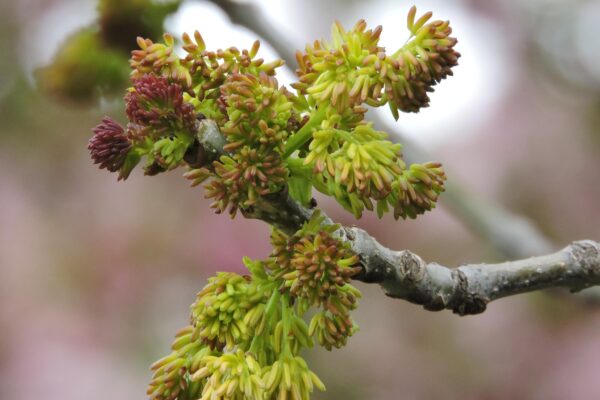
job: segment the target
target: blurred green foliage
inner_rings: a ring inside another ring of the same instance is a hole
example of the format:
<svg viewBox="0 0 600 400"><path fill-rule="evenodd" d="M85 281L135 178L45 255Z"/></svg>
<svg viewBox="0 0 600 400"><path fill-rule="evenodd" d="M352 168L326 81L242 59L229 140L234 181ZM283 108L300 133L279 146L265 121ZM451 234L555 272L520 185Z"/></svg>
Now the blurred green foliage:
<svg viewBox="0 0 600 400"><path fill-rule="evenodd" d="M98 17L95 23L72 34L59 49L51 64L37 71L36 76L40 88L47 94L67 101L93 103L101 97L111 98L120 94L128 84L129 68L128 64L129 52L135 45L137 36L159 39L163 32L163 24L166 17L177 10L181 0L167 1L143 0L124 1L114 0L100 0L98 7Z"/></svg>

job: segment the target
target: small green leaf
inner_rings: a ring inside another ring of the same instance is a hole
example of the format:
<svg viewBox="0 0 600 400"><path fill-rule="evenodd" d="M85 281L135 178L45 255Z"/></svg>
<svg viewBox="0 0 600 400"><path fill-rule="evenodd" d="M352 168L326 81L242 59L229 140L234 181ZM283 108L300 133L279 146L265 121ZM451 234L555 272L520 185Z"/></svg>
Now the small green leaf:
<svg viewBox="0 0 600 400"><path fill-rule="evenodd" d="M312 184L311 179L303 174L300 175L296 174L292 174L288 181L289 193L292 198L300 203L305 206L309 206L312 195Z"/></svg>
<svg viewBox="0 0 600 400"><path fill-rule="evenodd" d="M125 159L124 163L119 172L118 180L126 180L132 171L142 158L139 153L135 151L130 151L127 155Z"/></svg>

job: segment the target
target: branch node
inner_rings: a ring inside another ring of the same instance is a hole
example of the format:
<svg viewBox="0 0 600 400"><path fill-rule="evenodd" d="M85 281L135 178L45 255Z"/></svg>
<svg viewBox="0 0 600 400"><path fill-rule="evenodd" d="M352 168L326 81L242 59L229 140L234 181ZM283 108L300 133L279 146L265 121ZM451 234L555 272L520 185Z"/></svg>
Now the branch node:
<svg viewBox="0 0 600 400"><path fill-rule="evenodd" d="M447 308L452 308L453 312L461 316L479 314L484 312L490 299L486 296L469 289L469 280L466 274L460 268L452 270L452 278L456 283L454 297Z"/></svg>
<svg viewBox="0 0 600 400"><path fill-rule="evenodd" d="M581 285L571 288L570 292L575 293L594 285L595 284L587 282L597 282L600 278L600 272L597 267L600 263L600 244L590 240L581 240L573 242L570 247L569 245L570 254L573 259L573 264L576 269L582 269L582 274L587 278L583 280Z"/></svg>
<svg viewBox="0 0 600 400"><path fill-rule="evenodd" d="M424 278L425 274L425 268L424 270L425 263L419 256L407 250L399 251L400 254L398 258L398 271L401 275L404 280L411 282L419 282Z"/></svg>

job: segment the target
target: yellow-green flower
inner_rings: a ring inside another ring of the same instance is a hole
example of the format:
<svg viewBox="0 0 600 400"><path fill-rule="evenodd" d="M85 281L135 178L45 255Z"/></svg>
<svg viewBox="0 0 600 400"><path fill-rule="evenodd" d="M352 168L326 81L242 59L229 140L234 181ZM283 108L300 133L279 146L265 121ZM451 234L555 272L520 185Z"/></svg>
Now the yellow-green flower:
<svg viewBox="0 0 600 400"><path fill-rule="evenodd" d="M173 36L167 33L163 35L164 43L155 43L151 40L138 37L137 42L139 50L133 50L130 62L132 70L131 77L138 78L147 74L156 74L167 78L182 85L184 88L189 89L192 85L192 78L188 66L182 63L182 61L177 55L174 47L175 45Z"/></svg>
<svg viewBox="0 0 600 400"><path fill-rule="evenodd" d="M255 143L264 144L270 144L276 147L282 147L287 135L285 130L289 121L293 104L290 100L291 94L284 88L279 86L277 80L262 72L258 77L251 74L241 74L235 73L228 76L221 88L222 97L226 105L229 120L222 129L230 143L228 150L242 145ZM262 126L259 129L259 122Z"/></svg>
<svg viewBox="0 0 600 400"><path fill-rule="evenodd" d="M325 386L315 373L309 369L304 359L300 357L284 356L276 361L271 365L263 369L263 381L267 392L270 398L275 398L283 400L290 399L308 399L315 386L321 390L325 390Z"/></svg>
<svg viewBox="0 0 600 400"><path fill-rule="evenodd" d="M425 14L415 21L416 7L413 6L408 14L407 25L410 32L410 37L406 44L394 53L386 58L381 67L381 75L384 79L385 95L391 110L396 119L398 118L398 110L406 112L418 112L420 108L429 106L429 98L427 93L433 91L433 86L453 73L451 68L457 65L457 61L461 54L453 49L458 40L450 36L452 31L448 21L435 20L427 23L432 15L431 11Z"/></svg>
<svg viewBox="0 0 600 400"><path fill-rule="evenodd" d="M388 202L392 203L395 218L416 218L416 216L434 208L440 193L445 190L444 185L446 177L440 163L433 162L422 164L411 164L409 168L402 173L393 184L393 189L392 194L388 197Z"/></svg>
<svg viewBox="0 0 600 400"><path fill-rule="evenodd" d="M199 400L237 400L254 399L258 400L265 399L264 385L262 379L262 368L252 355L244 353L241 349L231 353L224 354L217 356L206 356L203 360L204 367L194 373L191 377L192 380L198 380L205 379L205 383Z"/></svg>
<svg viewBox="0 0 600 400"><path fill-rule="evenodd" d="M212 353L211 349L200 341L193 338L194 329L191 325L182 329L176 334L176 338L172 345L172 353L155 362L151 367L152 371L154 372L152 380L148 387L147 392L151 400L155 400L196 399L200 393L202 387L200 381L191 379L191 376L199 370L203 365L204 358Z"/></svg>
<svg viewBox="0 0 600 400"><path fill-rule="evenodd" d="M331 351L332 347L340 348L346 345L348 337L352 336L357 329L349 314L341 314L337 315L327 311L321 311L313 316L310 323L308 334L315 337L320 345Z"/></svg>
<svg viewBox="0 0 600 400"><path fill-rule="evenodd" d="M313 45L307 45L305 53L297 52L299 82L292 85L303 93L309 95L316 103L325 105L330 104L340 112L349 107L353 107L362 103L378 103L382 87L376 66L385 55L384 49L378 46L379 37L382 30L380 25L373 30L366 30L366 24L365 20L361 20L349 31L345 31L339 22L332 27L333 42L315 41Z"/></svg>
<svg viewBox="0 0 600 400"><path fill-rule="evenodd" d="M222 272L209 279L209 282L202 291L198 293L196 301L191 307L191 322L194 329L193 338L199 338L213 348L219 349L223 348L232 349L237 345L250 339L252 334L244 322L245 314L258 303L264 300L265 293L258 290L257 286L252 284L250 278L231 273Z"/></svg>
<svg viewBox="0 0 600 400"><path fill-rule="evenodd" d="M223 212L228 209L231 216L235 216L239 208L245 209L253 205L262 196L279 191L284 187L288 173L278 153L253 149L245 145L241 150L232 157L222 156L220 160L213 163L215 174L214 179L205 185L206 192L205 197L215 199L211 206L219 213Z"/></svg>

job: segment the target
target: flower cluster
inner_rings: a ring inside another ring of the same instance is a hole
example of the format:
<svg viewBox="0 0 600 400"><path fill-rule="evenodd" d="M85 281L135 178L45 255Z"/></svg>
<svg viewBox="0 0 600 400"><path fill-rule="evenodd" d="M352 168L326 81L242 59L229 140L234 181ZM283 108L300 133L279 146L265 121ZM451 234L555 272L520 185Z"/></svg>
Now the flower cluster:
<svg viewBox="0 0 600 400"><path fill-rule="evenodd" d="M279 86L274 76L276 68L283 64L280 60L267 64L261 59L255 58L260 46L257 41L250 50L240 51L234 47L214 52L207 50L202 37L197 31L192 39L188 34L183 36L183 47L187 54L182 58L176 56L173 37L165 35L165 43L154 43L147 39L138 39L140 50L133 51L131 63L134 81L151 79L162 82L170 82L168 87L176 89L175 98L181 99L184 91L186 96L182 106L178 103L170 105L164 100L157 108L153 105L139 107L135 98L144 97L135 84L127 98L129 119L142 121L156 134L161 135L163 130L173 130L172 125L165 126L164 119L171 123L178 120L187 132L193 131L196 115L211 118L217 122L228 142L224 149L229 154L207 166L197 166L196 171L191 171L195 185L208 178L213 178L206 185L206 196L215 200L213 207L222 212L228 208L233 217L239 208L248 208L261 196L281 190L288 174L280 154L286 139L293 106L291 93ZM170 144L166 158L162 142L160 148L154 147L154 156L163 171L177 166L194 141L184 140L180 145ZM172 97L169 91L164 97L166 101ZM160 112L169 111L165 119ZM141 119L136 115L141 107Z"/></svg>
<svg viewBox="0 0 600 400"><path fill-rule="evenodd" d="M232 273L219 273L216 277L210 278L206 287L198 293L196 302L191 306L191 322L194 329L193 337L201 340L212 348L221 349L225 348L232 349L236 345L249 339L249 330L244 321L245 313L264 299L265 294L258 290L257 286L253 285L249 277L246 278Z"/></svg>
<svg viewBox="0 0 600 400"><path fill-rule="evenodd" d="M247 73L234 73L228 76L221 88L221 97L228 119L221 129L228 142L223 148L233 156L224 156L213 163L214 179L206 185L206 197L214 199L213 207L222 213L228 206L230 215L234 216L239 208L245 209L251 206L262 196L279 191L285 186L288 173L281 156L288 133L286 129L291 118L291 110L293 105L290 100L291 94L279 86L276 79L261 71L258 76Z"/></svg>
<svg viewBox="0 0 600 400"><path fill-rule="evenodd" d="M130 121L142 128L144 136L162 137L170 133L181 132L191 136L195 133L196 114L193 106L184 100L182 85L171 83L167 78L151 74L145 74L133 80L134 85L129 90L125 97L127 115Z"/></svg>
<svg viewBox="0 0 600 400"><path fill-rule="evenodd" d="M294 297L306 299L310 305L320 306L328 302L330 298L343 294L342 290L350 281L351 277L360 271L358 265L358 257L350 251L347 245L343 245L332 235L339 227L335 225L322 227L324 220L317 211L312 219L299 231L290 237L277 230L272 231L271 242L273 247L272 261L268 266L275 275L283 279L283 285L281 289L287 291Z"/></svg>
<svg viewBox="0 0 600 400"><path fill-rule="evenodd" d="M220 87L229 75L236 73L247 74L258 76L262 73L271 76L275 75L275 70L283 64L283 60L277 60L265 64L263 59L256 57L261 44L256 40L250 50L245 49L241 51L235 47L213 51L206 50L205 43L200 33L196 31L193 39L187 34L183 34L183 49L187 52L187 56L181 60L189 69L195 83L195 91L200 100L209 97L214 91L218 92Z"/></svg>
<svg viewBox="0 0 600 400"><path fill-rule="evenodd" d="M260 197L280 190L286 183L287 172L278 153L269 153L265 154L256 149L251 149L247 146L232 157L224 156L218 161L214 162L215 178L205 185L206 192L205 197L215 199L211 206L216 209L218 213L224 212L228 207L231 217L235 216L239 207L246 208L251 207Z"/></svg>
<svg viewBox="0 0 600 400"><path fill-rule="evenodd" d="M387 136L384 132L374 130L371 124L361 124L349 131L331 128L314 131L308 154L304 160L304 164L312 166L315 172L313 179L320 190L336 198L345 208L354 213L356 217L360 217L364 209L374 210L373 201L377 201L377 212L380 217L391 207L394 211L394 218L413 218L434 207L439 195L444 189L445 175L439 163L413 164L407 169L401 157L401 146L386 140Z"/></svg>
<svg viewBox="0 0 600 400"><path fill-rule="evenodd" d="M270 398L285 399L309 399L314 387L324 391L326 387L314 372L310 371L304 359L298 356L294 357L288 356L274 362L270 367L267 367L264 376L264 385Z"/></svg>
<svg viewBox="0 0 600 400"><path fill-rule="evenodd" d="M429 162L424 164L411 164L408 170L405 170L401 176L394 183L392 196L386 200L394 208L394 217L411 218L416 218L416 216L430 210L434 207L439 195L444 189L444 183L446 176L439 162ZM381 209L380 213L387 212L387 204L381 201Z"/></svg>
<svg viewBox="0 0 600 400"><path fill-rule="evenodd" d="M94 135L89 141L88 145L93 161L102 169L106 168L108 171L113 172L119 171L123 166L126 158L132 146L127 136L124 131L123 127L109 117L105 117L100 124L93 129Z"/></svg>
<svg viewBox="0 0 600 400"><path fill-rule="evenodd" d="M319 344L330 351L333 347L340 348L346 345L348 337L352 335L357 330L356 326L348 314L341 314L328 311L321 311L314 315L311 321L308 334L312 337L315 337Z"/></svg>
<svg viewBox="0 0 600 400"><path fill-rule="evenodd" d="M434 85L452 73L451 68L456 65L460 54L453 49L457 39L450 37L451 31L449 23L437 20L427 23L432 14L428 12L415 22L416 8L412 7L408 15L407 25L411 35L407 43L391 55L386 54L385 49L377 44L382 30L381 25L373 30L366 30L366 22L361 20L348 32L337 22L332 29L332 42L315 41L313 45L307 45L305 53L297 52L299 82L292 85L321 106L331 105L340 111L359 104L366 103L372 106L380 106L388 103L394 116L398 119L398 111L415 112L429 104L428 92L432 91Z"/></svg>
<svg viewBox="0 0 600 400"><path fill-rule="evenodd" d="M142 156L147 156L146 175L153 175L159 172L172 169L183 163L185 154L194 146L197 127L196 113L193 106L185 100L181 84L170 82L167 78L151 74L147 74L134 79L133 84L125 96L126 110L129 121L127 128L127 135L123 134L123 128L114 124L107 125L106 119L93 130L94 135L90 141L89 149L95 162L113 172L119 172L119 179L126 179L131 171L139 162ZM113 132L110 136L106 132Z"/></svg>
<svg viewBox="0 0 600 400"><path fill-rule="evenodd" d="M408 14L409 41L390 55L379 44L382 28L369 29L361 20L348 32L338 23L333 26L331 43L318 41L297 55L299 81L293 84L296 94L279 85L275 75L283 61L266 62L256 57L259 47L258 41L248 50L207 50L201 34L182 35L184 56L177 55L174 38L165 34L163 44L140 38L130 60L132 85L125 96L128 123L125 129L107 117L96 128L88 146L94 162L125 179L142 157L146 157L145 174L152 175L181 166L189 168L185 176L194 186L204 182L205 193L217 213L267 215L278 204L272 199L290 198L306 206L310 206L313 188L333 198L359 218L366 209L381 215L392 211L395 218L412 218L434 208L447 178L439 162L405 165L400 148L364 119L368 107L389 106L396 119L399 111L414 112L429 104L428 94L439 81L450 75L458 57L448 22L430 21L430 12L416 20L414 6ZM325 389L322 383L298 354L316 343L329 350L344 346L357 329L350 315L362 294L349 283L360 270L360 259L337 235L339 227L331 224L316 210L310 220L293 235L274 229L271 236L272 252L267 260L243 260L250 274L220 273L210 279L191 307L190 325L177 334L170 354L153 365L154 376L147 391L153 400L216 399L307 399L314 388Z"/></svg>
<svg viewBox="0 0 600 400"><path fill-rule="evenodd" d="M320 345L329 349L345 345L347 338L353 334L356 329L350 317L350 313L355 307L361 292L349 284L351 277L360 271L358 257L350 251L347 244L342 244L333 234L340 227L335 225L324 226L324 219L317 211L311 219L300 231L290 237L279 231L273 230L271 238L273 249L271 261L267 265L274 275L282 278L282 285L279 290L290 295L309 306L322 307L322 311L314 315L306 334L317 339Z"/></svg>
<svg viewBox="0 0 600 400"><path fill-rule="evenodd" d="M290 100L291 94L284 88L279 86L276 79L262 72L258 77L251 74L233 74L229 76L221 87L221 95L226 108L229 121L223 126L222 131L230 143L224 149L228 151L233 151L243 145L250 145L255 147L266 146L281 149L287 137L286 129L291 116L291 112L293 105Z"/></svg>
<svg viewBox="0 0 600 400"><path fill-rule="evenodd" d="M299 81L292 85L298 92L293 94L279 84L274 76L282 61L267 63L256 57L259 47L258 41L248 50L228 49L209 52L200 33L183 36L184 57L176 55L174 37L165 34L164 43L155 43L148 39L137 39L140 49L133 51L131 60L133 85L125 96L127 113L130 123L127 128L131 146L124 178L143 155L147 158L145 173L151 175L185 165L191 168L185 175L196 185L208 179L204 196L213 199L212 207L219 213L227 211L232 216L256 206L264 196L288 189L289 195L306 206L310 201L313 187L333 198L359 218L365 210L377 210L379 217L391 209L395 218L412 218L433 208L444 187L445 175L438 163L405 165L401 155L401 145L390 142L384 132L377 131L364 120L367 105L376 106L389 104L395 116L399 111L416 111L429 102L426 94L439 81L449 75L459 55L454 49L456 41L447 22L429 21L431 12L415 21L416 10L413 6L408 15L409 40L391 56L378 44L382 28L368 29L364 21L360 21L348 32L337 22L332 29L332 42L317 41L297 56ZM219 157L194 157L203 152L197 136L199 118L210 118L217 123L226 142ZM115 157L109 169L117 169L123 158ZM107 153L120 154L121 148L117 147Z"/></svg>
<svg viewBox="0 0 600 400"><path fill-rule="evenodd" d="M365 20L361 20L347 33L338 21L332 28L333 43L329 44L323 41L315 41L313 45L306 46L306 53L297 52L298 71L299 81L291 86L308 95L319 104L331 104L340 112L349 107L363 103L378 104L381 96L382 85L377 68L385 54L384 49L377 45L382 29L380 25L373 30L366 30L366 24Z"/></svg>
<svg viewBox="0 0 600 400"><path fill-rule="evenodd" d="M192 378L204 364L204 358L213 354L212 350L201 342L196 340L192 340L194 330L192 326L187 326L178 332L172 345L172 352L154 363L151 368L154 373L152 380L148 386L147 393L152 400L161 400L194 399L198 398L202 388L200 382Z"/></svg>
<svg viewBox="0 0 600 400"><path fill-rule="evenodd" d="M323 217L317 212L299 231L289 237L278 231L273 232L274 251L267 260L243 260L250 274L242 276L234 273L217 273L200 292L191 307L191 325L183 329L176 335L171 354L156 362L152 367L154 375L147 392L153 400L275 398L308 399L315 387L324 390L324 385L299 354L302 349L312 347L315 341L325 348L342 347L357 328L348 314L355 308L360 292L349 284L349 278L358 271L358 258L333 235L338 226L325 226ZM321 308L307 324L303 317L313 305Z"/></svg>
<svg viewBox="0 0 600 400"><path fill-rule="evenodd" d="M402 172L400 154L401 145L385 140L387 136L384 132L375 131L370 124L365 124L348 131L337 129L327 129L315 131L309 147L310 151L304 161L305 164L314 165L314 170L318 173L317 178L342 205L359 216L365 206L372 210L371 199L379 200L385 197L390 193L393 180Z"/></svg>
<svg viewBox="0 0 600 400"><path fill-rule="evenodd" d="M401 48L386 59L387 63L385 85L385 91L392 113L398 119L398 110L406 112L418 112L420 108L429 106L428 92L432 92L434 85L452 73L451 68L457 65L457 61L461 54L453 49L458 40L450 36L452 31L448 21L435 20L428 23L433 13L428 12L415 21L416 9L414 5L409 12L407 19L407 26L411 34L409 41Z"/></svg>
<svg viewBox="0 0 600 400"><path fill-rule="evenodd" d="M181 61L175 52L174 45L174 38L169 34L163 34L164 43L155 43L150 39L144 39L138 36L137 43L140 49L132 51L132 55L130 61L130 65L132 69L132 76L134 79L150 74L161 76L178 83L187 89L191 88L192 80L189 69Z"/></svg>
<svg viewBox="0 0 600 400"><path fill-rule="evenodd" d="M199 400L223 400L264 399L264 385L261 375L262 371L261 367L251 354L247 354L241 350L237 350L236 352L224 354L219 356L209 356L205 357L204 362L205 366L196 372L192 377L193 380L197 380L207 378Z"/></svg>

